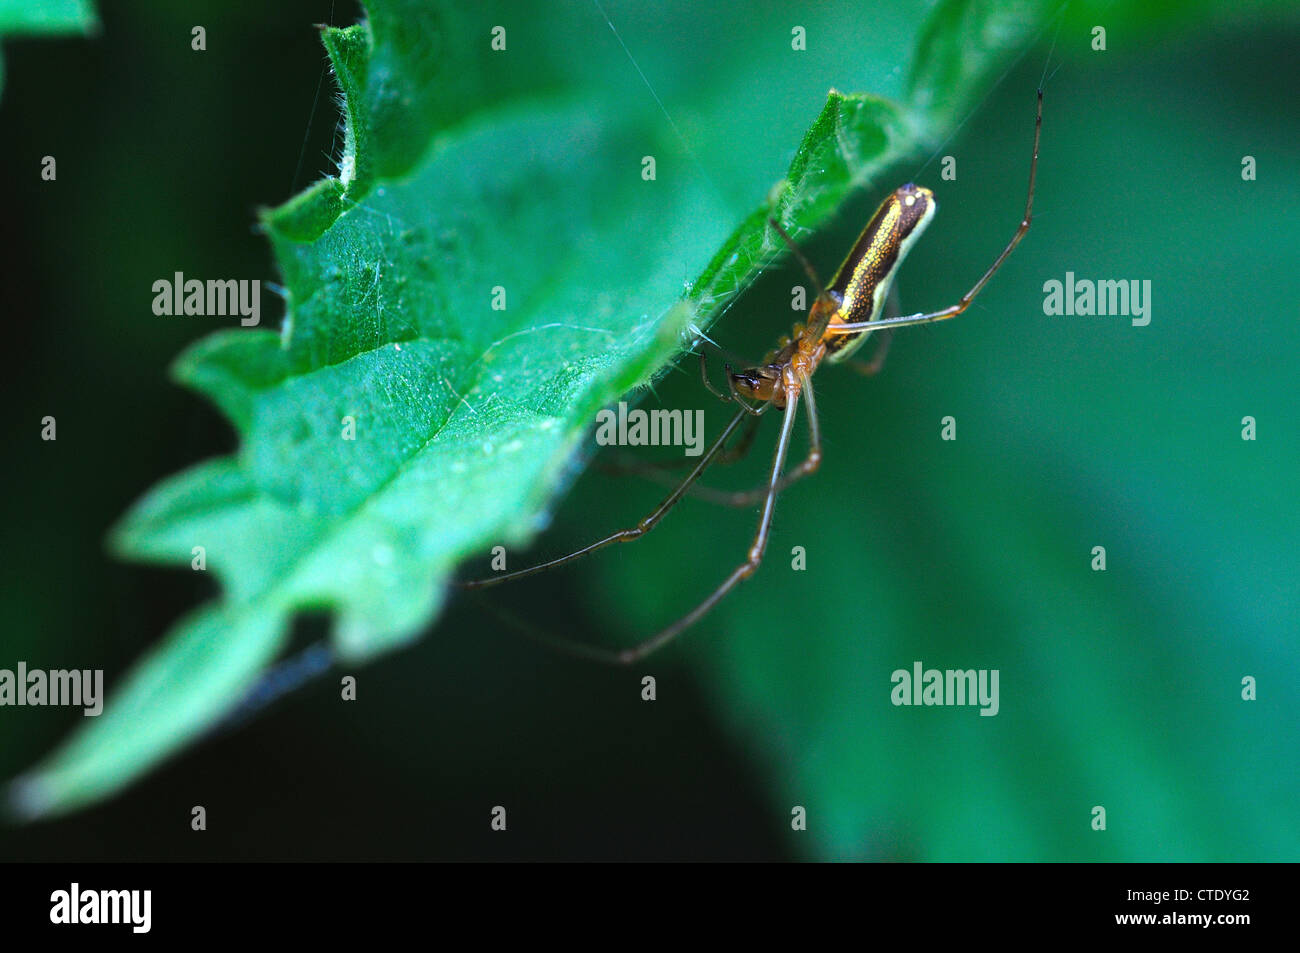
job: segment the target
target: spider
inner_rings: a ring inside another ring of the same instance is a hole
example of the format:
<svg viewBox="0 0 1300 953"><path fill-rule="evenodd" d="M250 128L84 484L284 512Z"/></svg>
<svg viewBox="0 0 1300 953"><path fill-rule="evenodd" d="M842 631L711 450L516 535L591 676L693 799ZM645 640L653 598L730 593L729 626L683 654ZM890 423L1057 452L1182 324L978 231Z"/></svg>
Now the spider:
<svg viewBox="0 0 1300 953"><path fill-rule="evenodd" d="M822 460L821 436L811 378L823 362L843 363L867 375L880 371L894 328L950 319L964 312L1030 229L1041 132L1043 91L1039 88L1028 187L1023 219L1013 236L975 285L955 304L938 311L891 317L884 316L894 278L904 259L934 217L937 206L931 190L908 182L891 193L874 213L828 286L822 284L813 267L775 218L768 222L800 263L817 292L804 323L798 323L759 364L736 371L726 364L727 392L721 391L710 381L705 353L700 352L700 371L705 387L720 400L737 405L737 412L672 493L634 526L614 533L569 554L523 569L459 583L462 588L481 589L556 568L616 543L630 542L647 534L685 496L708 466L723 457L725 444L745 419L756 420L773 408L782 412L781 429L766 483L752 491L714 496L735 506L762 502L756 531L744 560L701 602L675 622L637 644L614 651L565 641L562 646L587 658L628 665L661 648L699 620L741 582L757 572L767 547L776 500L781 490L818 469ZM809 449L804 460L786 472L785 468L798 409L802 401L808 423ZM882 332L876 355L866 364L849 360L871 334ZM729 455L738 456L747 449L755 429L752 425Z"/></svg>

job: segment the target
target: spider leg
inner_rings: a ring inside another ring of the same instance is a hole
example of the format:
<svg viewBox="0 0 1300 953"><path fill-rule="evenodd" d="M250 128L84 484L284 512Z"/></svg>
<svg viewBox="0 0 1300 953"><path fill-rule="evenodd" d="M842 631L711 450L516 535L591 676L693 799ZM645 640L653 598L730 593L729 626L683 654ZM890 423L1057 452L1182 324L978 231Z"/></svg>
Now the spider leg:
<svg viewBox="0 0 1300 953"><path fill-rule="evenodd" d="M810 379L805 374L800 383L803 396L806 401L805 412L809 426L809 451L804 460L780 478L777 488L778 493L802 478L817 471L822 459L821 435L814 395ZM746 491L723 491L712 487L694 486L691 494L709 502L740 508L754 505L765 497L769 487L765 485Z"/></svg>
<svg viewBox="0 0 1300 953"><path fill-rule="evenodd" d="M695 462L688 456L660 461L643 461L630 454L622 454L618 460L597 464L604 472L636 475L671 486L676 484L677 478L674 472ZM718 454L714 461L713 466L734 464L745 458L752 447L760 421L759 416L750 417L747 425L734 445L728 447ZM694 483L688 491L688 495L708 498L706 493L698 492L705 489Z"/></svg>
<svg viewBox="0 0 1300 953"><path fill-rule="evenodd" d="M527 568L480 579L456 582L460 588L473 589L487 588L503 582L525 577L564 565L613 544L632 541L639 538L649 531L683 498L691 484L698 478L721 451L726 441L744 419L746 411L742 410L733 417L706 453L700 458L691 471L680 483L656 508L633 527L621 530L572 553Z"/></svg>
<svg viewBox="0 0 1300 953"><path fill-rule="evenodd" d="M782 472L790 443L799 397L797 392L788 393L781 432L774 456L760 516L754 537L745 559L703 600L692 610L670 625L646 640L624 649L611 651L606 660L622 664L632 664L666 645L705 615L735 587L754 573L761 563L768 543L776 498L782 485Z"/></svg>

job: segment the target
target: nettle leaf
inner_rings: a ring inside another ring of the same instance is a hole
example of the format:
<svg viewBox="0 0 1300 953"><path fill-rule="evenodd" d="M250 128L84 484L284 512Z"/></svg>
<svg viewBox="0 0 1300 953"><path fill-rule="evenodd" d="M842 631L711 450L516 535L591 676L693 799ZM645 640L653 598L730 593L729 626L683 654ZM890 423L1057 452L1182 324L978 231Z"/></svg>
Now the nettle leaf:
<svg viewBox="0 0 1300 953"><path fill-rule="evenodd" d="M86 0L0 0L0 38L32 36L55 36L68 33L90 34L96 31L99 25L92 5ZM0 94L4 87L4 60L0 54Z"/></svg>
<svg viewBox="0 0 1300 953"><path fill-rule="evenodd" d="M198 545L224 588L221 600L185 619L117 689L103 714L12 788L12 805L26 817L63 811L111 793L205 730L235 706L285 646L294 613L309 609L333 612L335 651L358 660L399 647L428 629L444 601L447 581L456 564L497 544L520 545L536 532L568 482L597 410L665 371L746 285L785 251L765 222L773 214L798 233L824 223L853 191L948 130L932 105L968 98L993 64L1027 38L1036 21L1021 4L995 29L950 12L978 4L946 3L928 29L913 91L919 110L868 95L833 92L803 138L776 196L733 227L704 176L663 172L688 168L660 114L632 112L594 87L543 96L483 65L491 19L422 3L375 0L367 24L325 31L324 40L344 95L346 146L339 172L263 218L286 288L287 311L281 334L256 329L222 332L195 345L175 364L175 378L208 396L228 415L242 439L238 455L198 465L158 486L130 512L112 536L122 556L164 564L188 563ZM661 157L656 178L642 176L647 154ZM929 76L950 84L940 95L928 87Z"/></svg>
<svg viewBox="0 0 1300 953"><path fill-rule="evenodd" d="M85 0L0 0L0 35L45 35L80 31L88 32L94 29L98 22L91 4Z"/></svg>

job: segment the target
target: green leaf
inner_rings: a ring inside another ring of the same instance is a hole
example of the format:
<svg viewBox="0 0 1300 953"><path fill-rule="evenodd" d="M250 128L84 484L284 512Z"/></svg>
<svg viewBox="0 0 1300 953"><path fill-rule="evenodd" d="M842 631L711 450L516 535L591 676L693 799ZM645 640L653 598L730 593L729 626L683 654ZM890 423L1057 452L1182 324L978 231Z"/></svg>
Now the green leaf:
<svg viewBox="0 0 1300 953"><path fill-rule="evenodd" d="M287 313L281 333L258 329L222 332L190 348L175 365L175 378L206 395L229 417L242 438L238 455L195 467L163 483L133 509L112 536L123 556L163 564L189 564L198 546L222 585L221 601L182 622L110 699L105 712L15 786L15 806L28 817L64 811L114 791L202 732L237 702L283 645L293 613L312 608L335 613L334 645L343 658L362 659L396 648L427 630L442 604L450 572L467 556L530 539L575 473L575 460L597 410L660 375L784 249L765 224L775 214L795 233L818 227L879 173L948 133L953 109L1034 29L1036 5L1017 5L993 27L954 13L978 4L944 4L928 29L911 92L918 108L865 94L832 92L794 152L781 185L732 228L715 186L682 153L679 128L606 92L604 74L558 82L544 94L484 64L492 11L467 13L400 0L375 1L367 24L323 33L346 102L346 144L338 178L320 183L262 219L284 276ZM780 178L771 146L725 152L731 170L753 182ZM720 99L718 117L742 115L743 87ZM657 157L657 175L643 178L643 156Z"/></svg>
<svg viewBox="0 0 1300 953"><path fill-rule="evenodd" d="M1006 0L1000 3L972 3L965 0L943 0L928 19L918 40L916 56L909 74L908 90L913 106L924 115L932 128L945 135L966 113L995 70L1005 65L1006 53L1023 47L1026 41L1041 29L1048 7L1036 0Z"/></svg>
<svg viewBox="0 0 1300 953"><path fill-rule="evenodd" d="M99 23L89 0L0 0L0 39L11 36L49 36L79 32L87 35L97 31ZM0 94L4 87L4 59L0 54Z"/></svg>
<svg viewBox="0 0 1300 953"><path fill-rule="evenodd" d="M89 33L98 27L98 22L91 4L86 0L0 0L0 35L36 35L75 32Z"/></svg>

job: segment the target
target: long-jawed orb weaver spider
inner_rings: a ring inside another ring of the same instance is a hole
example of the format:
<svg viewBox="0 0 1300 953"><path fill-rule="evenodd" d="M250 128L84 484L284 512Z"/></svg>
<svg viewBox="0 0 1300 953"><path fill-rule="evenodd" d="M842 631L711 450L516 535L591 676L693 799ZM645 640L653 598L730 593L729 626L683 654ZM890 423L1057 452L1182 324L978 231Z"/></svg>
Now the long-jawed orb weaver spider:
<svg viewBox="0 0 1300 953"><path fill-rule="evenodd" d="M483 588L556 568L613 544L632 541L648 533L685 496L702 473L721 456L728 439L747 417L754 421L773 407L783 411L781 430L766 484L752 491L713 497L736 506L762 502L757 528L745 559L695 608L648 639L618 651L547 638L584 657L630 665L668 643L710 611L729 592L758 569L766 549L777 496L781 490L818 469L822 458L820 431L811 378L823 361L845 363L874 331L885 332L872 362L853 366L864 374L874 374L881 367L893 328L950 319L965 311L1030 228L1041 133L1043 92L1039 89L1026 203L1022 221L1009 242L971 289L955 304L939 311L895 317L883 317L897 269L934 216L937 207L931 190L909 183L895 190L877 209L827 288L823 286L810 263L775 218L768 221L801 264L818 293L803 324L798 324L759 365L736 371L726 364L728 393L720 392L710 381L704 353L700 353L700 372L706 388L721 400L738 404L739 410L683 480L651 513L629 529L621 530L572 553L524 569L458 584L465 588ZM809 431L809 449L806 458L788 472L784 470L800 400L805 405ZM746 449L754 431L752 427L741 437L740 446Z"/></svg>

